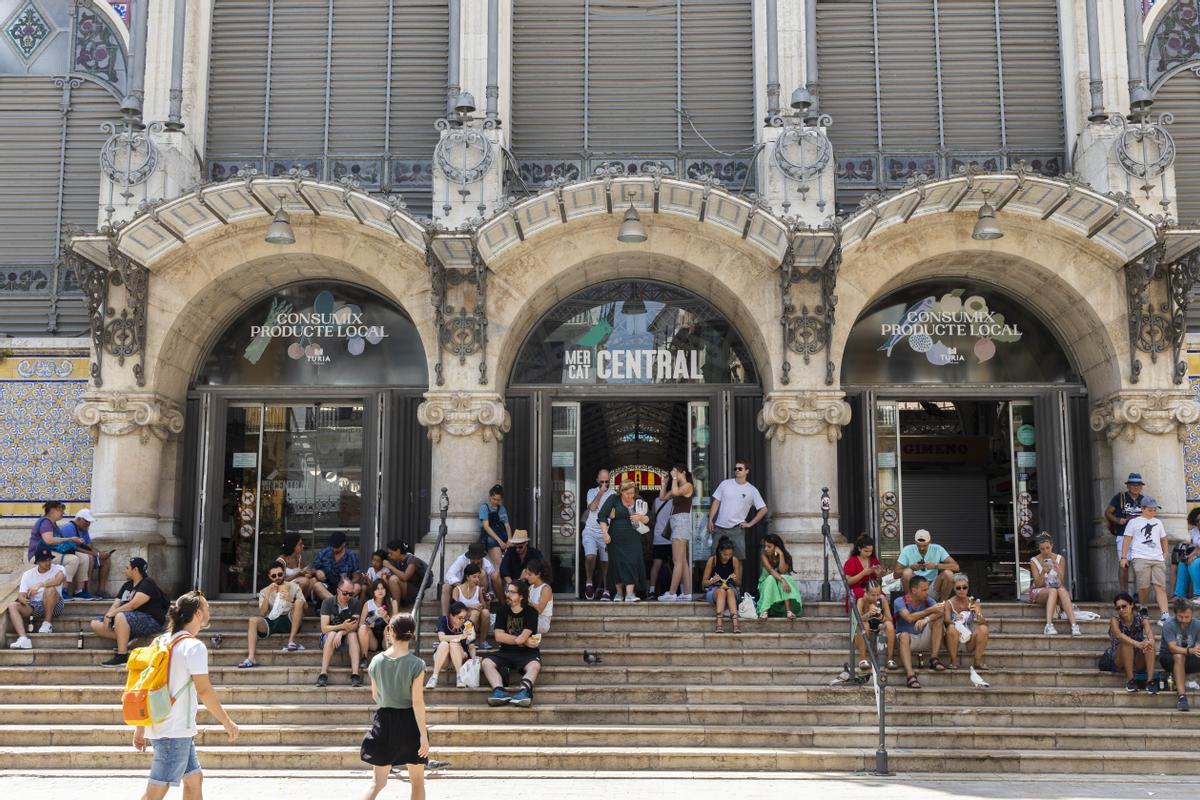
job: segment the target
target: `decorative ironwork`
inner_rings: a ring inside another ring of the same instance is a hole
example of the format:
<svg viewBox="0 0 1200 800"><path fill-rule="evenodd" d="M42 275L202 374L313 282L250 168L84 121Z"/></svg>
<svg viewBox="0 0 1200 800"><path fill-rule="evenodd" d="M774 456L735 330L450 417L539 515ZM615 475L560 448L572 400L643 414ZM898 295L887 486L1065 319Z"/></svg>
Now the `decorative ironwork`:
<svg viewBox="0 0 1200 800"><path fill-rule="evenodd" d="M465 365L468 356L479 354L479 385L488 384L486 357L487 334L486 291L487 267L472 240L471 245L471 268L467 270L452 270L445 267L434 253L431 236L427 239L426 260L431 282L431 299L435 314L435 326L438 332L439 344L438 360L434 367L436 386L445 385L443 354L448 352L459 359L459 365ZM457 308L448 301L450 287L463 287L467 285L474 286L474 301L472 310L468 311L465 303Z"/></svg>
<svg viewBox="0 0 1200 800"><path fill-rule="evenodd" d="M1143 180L1143 185L1138 187L1149 197L1153 187L1150 181L1161 176L1175 160L1176 148L1174 141L1165 127L1175 121L1171 113L1162 113L1156 117L1149 115L1140 116L1132 125L1122 115L1114 115L1109 118L1109 124L1121 130L1113 146L1118 163L1129 176Z"/></svg>
<svg viewBox="0 0 1200 800"><path fill-rule="evenodd" d="M90 364L90 376L95 386L99 388L103 386L102 373L103 358L105 350L103 344L104 328L108 297L112 276L108 271L79 256L64 246L64 261L75 275L83 291L88 314L89 328L95 360Z"/></svg>
<svg viewBox="0 0 1200 800"><path fill-rule="evenodd" d="M311 159L270 160L268 174L272 177L287 177L294 171L304 172L308 175L320 178L324 173L322 160L315 158Z"/></svg>
<svg viewBox="0 0 1200 800"><path fill-rule="evenodd" d="M876 160L874 156L850 156L836 159L836 179L839 184L850 185L874 185L876 180Z"/></svg>
<svg viewBox="0 0 1200 800"><path fill-rule="evenodd" d="M836 284L841 262L841 250L839 241L824 264L805 268L794 264L794 247L790 245L780 268L781 322L786 349L801 356L805 364L809 364L812 357L822 352L828 352L834 326L837 301ZM792 298L792 288L798 284L818 284L821 301L811 309L803 303L798 310ZM790 382L791 364L785 353L782 368L781 382L786 385ZM827 356L825 385L833 385L834 363ZM796 236L803 235L804 230L793 232L793 244Z"/></svg>
<svg viewBox="0 0 1200 800"><path fill-rule="evenodd" d="M884 158L887 185L899 186L919 175L929 176L938 174L938 157L929 155L903 155L899 156L888 156Z"/></svg>
<svg viewBox="0 0 1200 800"><path fill-rule="evenodd" d="M812 126L806 124L802 117L793 118L776 140L773 152L773 160L781 172L789 178L802 184L801 193L805 191L802 185L822 174L832 157L832 144L822 129L832 124L832 117L823 113Z"/></svg>
<svg viewBox="0 0 1200 800"><path fill-rule="evenodd" d="M1181 356L1187 329L1186 319L1192 290L1200 279L1200 250L1167 267L1166 275L1170 313L1170 338L1174 364L1173 377L1174 383L1178 385L1183 383L1188 373L1188 363Z"/></svg>
<svg viewBox="0 0 1200 800"><path fill-rule="evenodd" d="M164 130L161 122L153 122L141 129L136 128L130 120L119 123L105 122L100 125L101 130L110 135L100 149L100 162L105 175L115 183L123 185L125 191L121 194L127 201L133 197L129 189L146 181L157 167L159 156L158 149L151 136Z"/></svg>
<svg viewBox="0 0 1200 800"><path fill-rule="evenodd" d="M437 169L451 182L464 187L481 181L491 168L495 157L495 147L481 128L454 124L442 118L434 126L443 132L434 150L434 163Z"/></svg>
<svg viewBox="0 0 1200 800"><path fill-rule="evenodd" d="M1167 349L1170 307L1168 303L1156 304L1148 299L1150 286L1154 280L1162 277L1166 273L1161 261L1166 245L1159 243L1125 266L1126 293L1129 312L1128 322L1130 345L1130 382L1135 384L1139 381L1142 370L1142 364L1138 356L1139 351L1150 355L1151 363L1156 363L1157 354Z"/></svg>
<svg viewBox="0 0 1200 800"><path fill-rule="evenodd" d="M749 182L753 183L753 176L750 170L751 159L686 159L684 169L684 177L693 180L699 180L710 179L729 186L739 186Z"/></svg>
<svg viewBox="0 0 1200 800"><path fill-rule="evenodd" d="M592 171L596 177L635 176L640 175L653 176L669 176L674 174L674 166L662 160L613 160L597 162Z"/></svg>
<svg viewBox="0 0 1200 800"><path fill-rule="evenodd" d="M582 175L582 162L578 160L543 160L533 162L519 162L516 166L515 174L520 182L528 186L544 186L550 181L558 179L569 181L578 181Z"/></svg>
<svg viewBox="0 0 1200 800"><path fill-rule="evenodd" d="M52 267L33 267L29 268L9 268L0 273L0 292L19 294L41 294L51 288Z"/></svg>
<svg viewBox="0 0 1200 800"><path fill-rule="evenodd" d="M382 163L379 159L336 159L331 162L332 180L340 182L344 179L351 179L355 181L358 187L364 189L377 190L381 189L383 176Z"/></svg>

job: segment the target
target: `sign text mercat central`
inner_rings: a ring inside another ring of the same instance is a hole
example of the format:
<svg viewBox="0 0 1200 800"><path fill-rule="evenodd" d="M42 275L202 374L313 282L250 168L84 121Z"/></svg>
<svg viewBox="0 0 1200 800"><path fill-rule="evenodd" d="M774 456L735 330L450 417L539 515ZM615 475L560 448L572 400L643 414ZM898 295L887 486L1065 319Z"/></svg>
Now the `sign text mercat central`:
<svg viewBox="0 0 1200 800"><path fill-rule="evenodd" d="M605 381L681 382L702 380L699 351L672 351L664 349L644 350L597 350L593 356L592 350L577 349L564 352L564 363L568 380L590 380L594 368L596 380Z"/></svg>

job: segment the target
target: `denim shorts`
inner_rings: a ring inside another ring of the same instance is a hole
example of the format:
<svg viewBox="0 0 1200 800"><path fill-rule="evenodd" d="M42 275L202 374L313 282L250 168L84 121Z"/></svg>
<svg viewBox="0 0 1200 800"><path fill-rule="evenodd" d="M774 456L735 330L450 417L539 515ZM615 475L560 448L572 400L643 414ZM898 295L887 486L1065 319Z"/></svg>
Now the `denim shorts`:
<svg viewBox="0 0 1200 800"><path fill-rule="evenodd" d="M151 740L153 751L153 758L148 783L152 785L167 786L178 786L182 779L201 770L197 757L193 737L184 738L163 738Z"/></svg>
<svg viewBox="0 0 1200 800"><path fill-rule="evenodd" d="M349 633L345 633L340 643L334 650L338 652L343 652L348 650L348 645L350 637L355 634ZM328 637L335 636L337 632L332 632L328 633L321 633L319 640L319 645L323 648Z"/></svg>

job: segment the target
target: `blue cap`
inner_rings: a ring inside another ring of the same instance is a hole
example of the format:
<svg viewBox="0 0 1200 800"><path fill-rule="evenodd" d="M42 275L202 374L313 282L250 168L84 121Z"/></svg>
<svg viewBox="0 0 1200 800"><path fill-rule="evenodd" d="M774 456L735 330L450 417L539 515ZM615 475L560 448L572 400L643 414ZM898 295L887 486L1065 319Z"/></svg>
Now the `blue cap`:
<svg viewBox="0 0 1200 800"><path fill-rule="evenodd" d="M1131 472L1128 477L1126 481L1126 485L1134 484L1144 485L1144 481L1140 473L1135 472Z"/></svg>
<svg viewBox="0 0 1200 800"><path fill-rule="evenodd" d="M1147 496L1143 496L1140 501L1140 507L1145 508L1161 508L1160 504L1155 498Z"/></svg>

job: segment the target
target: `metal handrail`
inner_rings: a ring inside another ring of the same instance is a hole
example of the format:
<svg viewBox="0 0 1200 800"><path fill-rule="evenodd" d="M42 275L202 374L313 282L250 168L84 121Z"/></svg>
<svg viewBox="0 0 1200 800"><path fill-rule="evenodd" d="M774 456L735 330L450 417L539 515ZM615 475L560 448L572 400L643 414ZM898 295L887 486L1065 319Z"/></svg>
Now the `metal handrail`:
<svg viewBox="0 0 1200 800"><path fill-rule="evenodd" d="M447 487L442 487L439 502L440 520L437 539L424 576L415 598L412 613L415 625L414 644L414 652L420 653L421 635L421 611L426 589L434 583L433 567L434 561L438 562L438 576L444 576L445 544L448 530L447 517L449 504Z"/></svg>
<svg viewBox="0 0 1200 800"><path fill-rule="evenodd" d="M880 665L875 646L873 642L866 650L874 678L879 739L876 755L876 775L889 775L888 756L886 745L886 725L885 692L887 684L887 675ZM860 633L866 638L868 630L855 602L850 602L853 598L851 587L843 567L838 558L833 558L838 576L842 583L850 612L855 624L849 639L849 656L847 681L854 673L856 661L855 646L855 636ZM822 488L821 505L823 546L825 550L825 588L829 585L828 568L830 552L836 553L829 522L831 503L828 487Z"/></svg>

